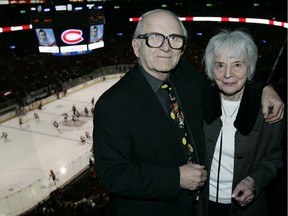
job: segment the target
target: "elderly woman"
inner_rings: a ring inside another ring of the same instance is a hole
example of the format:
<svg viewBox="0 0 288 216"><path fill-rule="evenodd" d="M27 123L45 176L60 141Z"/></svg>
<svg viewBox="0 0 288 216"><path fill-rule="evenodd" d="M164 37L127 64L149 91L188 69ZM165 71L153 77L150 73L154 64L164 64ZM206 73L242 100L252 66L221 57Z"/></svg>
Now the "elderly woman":
<svg viewBox="0 0 288 216"><path fill-rule="evenodd" d="M272 178L276 176L278 169L282 167L282 157L281 140L284 126L283 120L273 124L266 123L261 112L261 88L251 81L255 71L258 54L257 47L250 35L243 31L236 30L231 32L224 30L219 33L210 39L205 52L204 58L205 68L208 77L212 82L212 87L206 105L206 117L204 126L206 143L206 167L209 174L209 181L206 186L205 192L206 198L205 209L208 209L208 215L232 216L237 215L245 216L252 215L267 215L264 192L263 191L264 187L268 185Z"/></svg>

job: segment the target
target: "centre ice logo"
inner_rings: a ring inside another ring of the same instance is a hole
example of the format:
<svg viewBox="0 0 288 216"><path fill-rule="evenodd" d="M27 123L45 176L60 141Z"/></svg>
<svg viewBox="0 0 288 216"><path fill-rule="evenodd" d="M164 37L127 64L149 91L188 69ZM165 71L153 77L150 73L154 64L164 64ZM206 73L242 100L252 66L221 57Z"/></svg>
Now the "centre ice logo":
<svg viewBox="0 0 288 216"><path fill-rule="evenodd" d="M79 43L85 39L82 36L83 33L82 30L76 29L69 29L65 31L61 34L61 38L64 43L69 44L75 44Z"/></svg>

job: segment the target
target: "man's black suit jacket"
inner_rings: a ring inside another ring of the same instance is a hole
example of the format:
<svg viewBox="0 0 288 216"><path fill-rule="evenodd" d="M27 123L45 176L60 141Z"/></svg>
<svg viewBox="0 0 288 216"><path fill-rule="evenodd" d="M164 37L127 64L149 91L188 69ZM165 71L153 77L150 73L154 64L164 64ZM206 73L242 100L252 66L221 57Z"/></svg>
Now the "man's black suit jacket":
<svg viewBox="0 0 288 216"><path fill-rule="evenodd" d="M168 118L159 101L137 64L126 75L100 97L96 104L94 114L93 149L96 165L96 170L102 182L110 193L110 215L132 216L152 215L191 215L193 205L192 199L188 197L188 192L180 188L180 176L179 167L188 162L178 141L170 119ZM188 63L181 61L170 77L174 84L180 97L184 114L192 133L194 141L194 152L197 163L204 164L204 147L203 118L204 76L200 74Z"/></svg>

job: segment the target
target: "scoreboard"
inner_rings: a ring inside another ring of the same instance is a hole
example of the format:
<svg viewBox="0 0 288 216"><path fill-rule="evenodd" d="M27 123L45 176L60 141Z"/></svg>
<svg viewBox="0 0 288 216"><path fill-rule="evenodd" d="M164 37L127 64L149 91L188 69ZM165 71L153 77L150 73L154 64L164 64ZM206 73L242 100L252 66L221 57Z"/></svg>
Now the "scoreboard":
<svg viewBox="0 0 288 216"><path fill-rule="evenodd" d="M39 5L32 8L30 13L31 23L35 32L38 43L39 52L44 53L51 53L54 55L59 56L76 55L90 53L92 50L104 47L104 31L105 19L102 6L96 6L93 4L63 4L61 5Z"/></svg>

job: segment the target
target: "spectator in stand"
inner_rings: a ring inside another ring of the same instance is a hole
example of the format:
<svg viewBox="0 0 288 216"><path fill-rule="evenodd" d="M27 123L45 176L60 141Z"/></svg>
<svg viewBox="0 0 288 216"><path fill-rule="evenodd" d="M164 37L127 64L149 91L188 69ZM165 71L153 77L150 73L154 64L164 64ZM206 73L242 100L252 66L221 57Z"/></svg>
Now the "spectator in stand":
<svg viewBox="0 0 288 216"><path fill-rule="evenodd" d="M181 21L171 11L161 10L154 10L143 15L137 25L132 42L132 46L137 59L137 64L120 80L100 97L95 106L94 116L93 149L97 173L103 183L110 193L110 215L123 215L127 216L144 215L176 215L186 216L197 215L196 210L201 190L207 179L207 172L204 166L205 149L203 128L204 118L204 94L207 89L204 78L189 63L179 60L186 47L187 32ZM273 91L268 94L270 99L264 101L264 113L268 115L268 104L274 105L272 120L283 118L283 104L280 98ZM181 108L180 115L184 117L181 125L187 130L183 134L177 122L171 119L175 115L174 110L170 112L168 102L169 98L175 99L171 92L174 87L176 97L180 102L176 105ZM168 91L161 88L167 86L167 80L173 87L168 87ZM271 94L275 95L271 103ZM266 91L263 97L267 99Z"/></svg>
<svg viewBox="0 0 288 216"><path fill-rule="evenodd" d="M210 170L209 182L206 186L208 192L206 194L207 201L203 209L208 209L208 216L220 215L223 216L234 216L239 215L243 216L256 215L267 216L267 204L264 189L277 174L278 169L282 168L282 137L284 126L283 120L273 124L270 124L265 121L261 112L261 92L252 80L256 68L256 64L258 57L258 50L256 45L251 36L246 32L238 30L232 31L223 30L211 38L207 46L204 57L207 75L212 82L213 86L207 100L206 109L206 117L204 127L206 143L206 167L208 171Z"/></svg>

